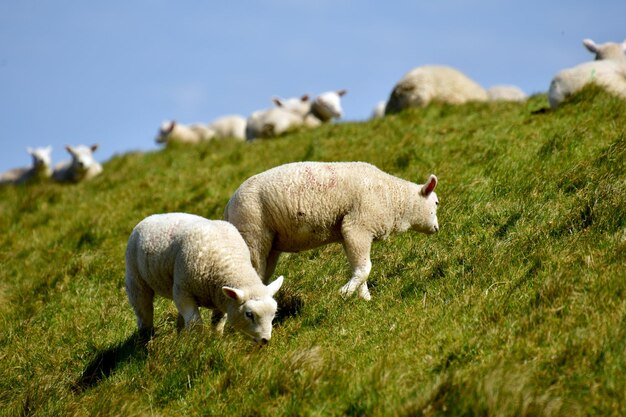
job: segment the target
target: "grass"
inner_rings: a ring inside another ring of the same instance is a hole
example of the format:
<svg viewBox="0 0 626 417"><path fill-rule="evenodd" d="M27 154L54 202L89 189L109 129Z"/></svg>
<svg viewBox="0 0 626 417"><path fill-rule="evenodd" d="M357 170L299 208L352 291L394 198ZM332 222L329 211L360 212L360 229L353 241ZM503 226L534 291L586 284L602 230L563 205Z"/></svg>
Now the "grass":
<svg viewBox="0 0 626 417"><path fill-rule="evenodd" d="M626 415L626 103L590 87L555 111L544 111L546 96L533 96L526 104L488 103L457 106L438 104L374 121L333 125L249 144L226 141L190 147L174 146L158 152L120 154L104 164L105 173L91 182L71 186L45 183L0 188L0 416L106 415L336 415L599 416ZM231 329L217 339L206 328L177 334L173 302L159 299L155 305L156 337L144 346L137 340L133 315L124 291L124 251L129 232L145 215L182 210L218 220L232 192L245 178L281 163L303 160L364 160L398 176L422 183L430 172L439 176L440 233L430 237L406 232L373 245L370 302L341 299L337 290L350 278L347 262L339 245L283 256L276 271L287 278L279 297L282 311L269 346L258 348Z"/></svg>

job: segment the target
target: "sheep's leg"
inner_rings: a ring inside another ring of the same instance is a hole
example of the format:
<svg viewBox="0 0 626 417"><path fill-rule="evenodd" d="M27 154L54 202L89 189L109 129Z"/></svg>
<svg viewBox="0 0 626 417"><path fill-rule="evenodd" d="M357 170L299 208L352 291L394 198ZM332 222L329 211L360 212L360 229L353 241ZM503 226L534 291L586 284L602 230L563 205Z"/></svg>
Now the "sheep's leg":
<svg viewBox="0 0 626 417"><path fill-rule="evenodd" d="M265 284L268 284L276 268L281 252L276 250L271 250L268 255L266 261L265 274L264 272L263 280Z"/></svg>
<svg viewBox="0 0 626 417"><path fill-rule="evenodd" d="M127 269L126 276L126 288L129 301L136 315L138 330L140 335L150 337L153 333L153 317L154 313L153 308L154 291L130 269Z"/></svg>
<svg viewBox="0 0 626 417"><path fill-rule="evenodd" d="M191 325L198 324L202 322L197 303L193 297L175 286L173 292L173 296L175 304L180 316L183 318L185 327L190 327Z"/></svg>
<svg viewBox="0 0 626 417"><path fill-rule="evenodd" d="M216 309L212 311L212 316L211 321L212 327L217 334L222 335L224 330L225 325L227 320L227 314Z"/></svg>
<svg viewBox="0 0 626 417"><path fill-rule="evenodd" d="M340 293L344 296L351 296L357 289L360 297L366 300L372 299L367 286L367 279L371 270L370 252L371 248L372 238L370 234L366 232L354 231L343 231L343 247L349 262L352 268L352 278L341 288Z"/></svg>

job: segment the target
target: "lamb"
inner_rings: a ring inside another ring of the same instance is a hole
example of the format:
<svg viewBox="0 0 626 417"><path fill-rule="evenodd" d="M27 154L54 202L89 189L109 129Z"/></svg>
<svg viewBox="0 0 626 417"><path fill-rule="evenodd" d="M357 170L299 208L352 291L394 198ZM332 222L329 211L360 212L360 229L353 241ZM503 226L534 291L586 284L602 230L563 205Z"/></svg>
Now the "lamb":
<svg viewBox="0 0 626 417"><path fill-rule="evenodd" d="M241 184L229 200L224 213L224 219L235 225L250 248L252 264L265 282L272 276L281 252L299 252L332 243L341 243L352 268L352 277L341 289L341 295L349 296L357 290L360 297L366 300L371 299L367 284L367 279L371 269L370 252L372 241L387 238L390 234L403 232L409 229L428 234L439 232L437 214L438 199L434 190L437 184L437 176L431 175L425 185L418 185L390 175L367 163L359 162L298 162L279 166L251 177Z"/></svg>
<svg viewBox="0 0 626 417"><path fill-rule="evenodd" d="M372 111L370 118L371 120L381 118L385 116L386 101L382 100L377 103Z"/></svg>
<svg viewBox="0 0 626 417"><path fill-rule="evenodd" d="M511 85L496 85L488 89L487 93L489 101L519 101L517 102L525 101L528 97L519 87Z"/></svg>
<svg viewBox="0 0 626 417"><path fill-rule="evenodd" d="M239 140L244 140L246 136L246 118L238 115L228 115L217 118L208 124L209 137L215 139L233 138Z"/></svg>
<svg viewBox="0 0 626 417"><path fill-rule="evenodd" d="M212 326L217 333L222 334L226 319L236 329L260 344L266 344L271 339L272 321L277 310L277 302L272 298L282 285L283 276L265 286L251 264L249 251L243 239L234 226L221 220L209 220L199 216L183 213L154 214L139 222L130 235L126 251L126 289L128 298L137 318L137 324L140 335L150 337L153 333L153 300L155 295L172 299L178 311L178 322L180 326L189 327L202 322L199 307L212 309Z"/></svg>
<svg viewBox="0 0 626 417"><path fill-rule="evenodd" d="M297 128L303 125L303 120L302 116L298 114L285 109L281 107L276 107L270 109L255 111L249 116L246 122L246 140L252 140L262 138L269 138L281 135L287 132Z"/></svg>
<svg viewBox="0 0 626 417"><path fill-rule="evenodd" d="M196 144L204 140L208 140L213 133L208 128L208 127L198 123L189 125L180 124L173 120L168 120L161 123L158 134L155 138L155 142L159 144L175 143L192 144Z"/></svg>
<svg viewBox="0 0 626 417"><path fill-rule="evenodd" d="M310 111L312 115L323 123L328 122L333 119L337 119L343 117L343 110L341 104L341 97L347 94L347 90L341 88L341 90L325 92L317 96L312 103Z"/></svg>
<svg viewBox="0 0 626 417"><path fill-rule="evenodd" d="M593 82L618 97L626 98L626 57L624 53L626 49L626 40L622 44L612 43L597 45L590 39L586 39L582 42L588 50L596 54L596 60L580 64L574 67L562 70L552 79L549 89L548 96L550 107L555 108L559 106L562 101L581 90L586 85Z"/></svg>
<svg viewBox="0 0 626 417"><path fill-rule="evenodd" d="M28 147L27 152L32 156L32 166L12 169L0 175L0 185L13 184L22 184L35 179L48 179L52 175L52 171L50 167L51 163L51 155L52 149L50 145L44 148L42 147L34 148Z"/></svg>
<svg viewBox="0 0 626 417"><path fill-rule="evenodd" d="M94 144L90 146L81 145L74 147L66 145L65 149L71 154L71 160L62 162L57 164L52 174L53 179L59 182L78 182L91 179L100 174L103 170L102 166L94 159L93 154L98 148L99 144Z"/></svg>
<svg viewBox="0 0 626 417"><path fill-rule="evenodd" d="M394 114L410 107L424 107L434 100L453 104L461 104L470 101L484 101L488 99L486 91L478 84L456 69L444 66L422 66L413 69L403 76L394 87L386 105L385 114Z"/></svg>

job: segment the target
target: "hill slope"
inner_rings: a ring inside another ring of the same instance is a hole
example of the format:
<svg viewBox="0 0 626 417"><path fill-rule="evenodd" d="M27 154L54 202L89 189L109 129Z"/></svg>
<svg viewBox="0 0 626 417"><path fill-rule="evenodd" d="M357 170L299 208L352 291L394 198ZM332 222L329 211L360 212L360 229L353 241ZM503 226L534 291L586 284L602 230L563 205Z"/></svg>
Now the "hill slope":
<svg viewBox="0 0 626 417"><path fill-rule="evenodd" d="M104 165L105 173L91 182L72 186L45 184L0 188L0 347L0 415L441 415L625 415L626 403L626 103L591 87L554 112L532 112L544 106L545 96L534 97L526 104L474 104L455 107L440 104L365 123L346 123L293 134L275 140L245 144L226 141L190 147L172 147L156 153L118 155ZM176 334L174 303L159 299L155 305L156 337L145 347L136 344L134 317L124 293L124 250L130 230L146 215L180 210L218 219L231 193L249 176L279 164L302 160L363 160L402 178L422 183L430 172L439 176L440 234L431 236L406 233L375 244L372 251L371 302L340 298L338 291L350 274L340 245L282 257L276 272L287 277L279 298L282 309L270 346L260 349L231 330L218 340L207 329Z"/></svg>

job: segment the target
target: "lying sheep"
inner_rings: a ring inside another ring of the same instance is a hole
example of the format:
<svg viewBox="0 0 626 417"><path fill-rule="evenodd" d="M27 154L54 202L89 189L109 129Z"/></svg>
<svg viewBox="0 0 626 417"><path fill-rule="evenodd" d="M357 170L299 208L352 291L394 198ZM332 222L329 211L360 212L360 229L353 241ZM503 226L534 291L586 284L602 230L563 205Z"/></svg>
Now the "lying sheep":
<svg viewBox="0 0 626 417"><path fill-rule="evenodd" d="M218 118L209 123L207 127L209 131L208 135L210 139L217 139L232 138L240 140L244 140L246 137L246 118L238 115L226 115Z"/></svg>
<svg viewBox="0 0 626 417"><path fill-rule="evenodd" d="M393 114L410 107L424 107L433 101L437 101L454 104L460 104L470 101L484 101L488 99L486 91L478 84L456 69L444 66L422 66L414 69L404 75L394 87L386 106L385 114Z"/></svg>
<svg viewBox="0 0 626 417"><path fill-rule="evenodd" d="M249 249L235 227L225 221L212 221L195 215L182 213L151 215L138 223L130 235L126 251L126 289L129 301L135 312L139 331L144 336L153 334L153 301L155 294L173 300L179 313L178 322L186 327L201 322L199 306L213 309L212 324L217 333L222 333L226 319L238 330L258 343L265 344L271 339L272 322L278 306L273 297L282 285L283 276L265 286L251 265Z"/></svg>
<svg viewBox="0 0 626 417"><path fill-rule="evenodd" d="M626 57L623 53L626 49L626 40L622 44L610 43L597 45L591 40L587 39L582 42L588 50L596 54L596 60L580 64L574 67L562 70L554 76L550 84L548 95L550 107L555 108L568 97L576 93L589 83L594 83L611 93L626 99Z"/></svg>
<svg viewBox="0 0 626 417"><path fill-rule="evenodd" d="M340 289L343 295L350 295L358 289L359 296L367 300L371 299L366 280L371 270L370 251L372 241L386 238L391 234L411 229L431 235L439 230L436 212L438 200L434 191L438 179L432 174L425 185L418 185L390 175L367 163L359 162L326 163L320 162L299 162L279 166L249 178L235 192L228 203L223 218L235 225L250 248L252 263L259 274L267 282L273 273L281 252L297 252L336 242L341 242L352 269L352 279Z"/></svg>
<svg viewBox="0 0 626 417"><path fill-rule="evenodd" d="M52 148L50 146L43 148L39 147L34 149L29 147L27 148L27 152L32 156L32 166L28 167L18 168L13 169L4 173L0 174L0 185L13 184L22 184L31 180L40 179L47 179L52 175L52 171L50 167L51 163L51 154Z"/></svg>
<svg viewBox="0 0 626 417"><path fill-rule="evenodd" d="M98 148L98 143L91 146L80 145L75 147L66 145L65 149L71 154L71 160L62 162L56 165L52 175L53 179L60 182L79 182L85 180L89 180L100 174L103 170L102 166L94 159L93 154Z"/></svg>
<svg viewBox="0 0 626 417"><path fill-rule="evenodd" d="M318 95L312 103L310 113L322 123L328 122L333 119L337 119L343 117L343 110L341 104L341 97L347 94L347 90L344 89L340 90L326 92Z"/></svg>
<svg viewBox="0 0 626 417"><path fill-rule="evenodd" d="M155 138L155 142L159 144L175 143L192 144L196 144L202 141L210 139L210 138L213 133L208 128L208 127L198 123L189 125L180 124L173 120L169 121L165 121L161 123L158 134Z"/></svg>
<svg viewBox="0 0 626 417"><path fill-rule="evenodd" d="M295 129L303 125L303 118L298 114L285 109L281 107L276 107L270 109L255 111L249 116L246 122L246 140L252 140L262 138L269 138L278 136Z"/></svg>
<svg viewBox="0 0 626 417"><path fill-rule="evenodd" d="M497 85L493 86L487 90L487 94L489 101L525 101L528 97L519 87L511 85Z"/></svg>

